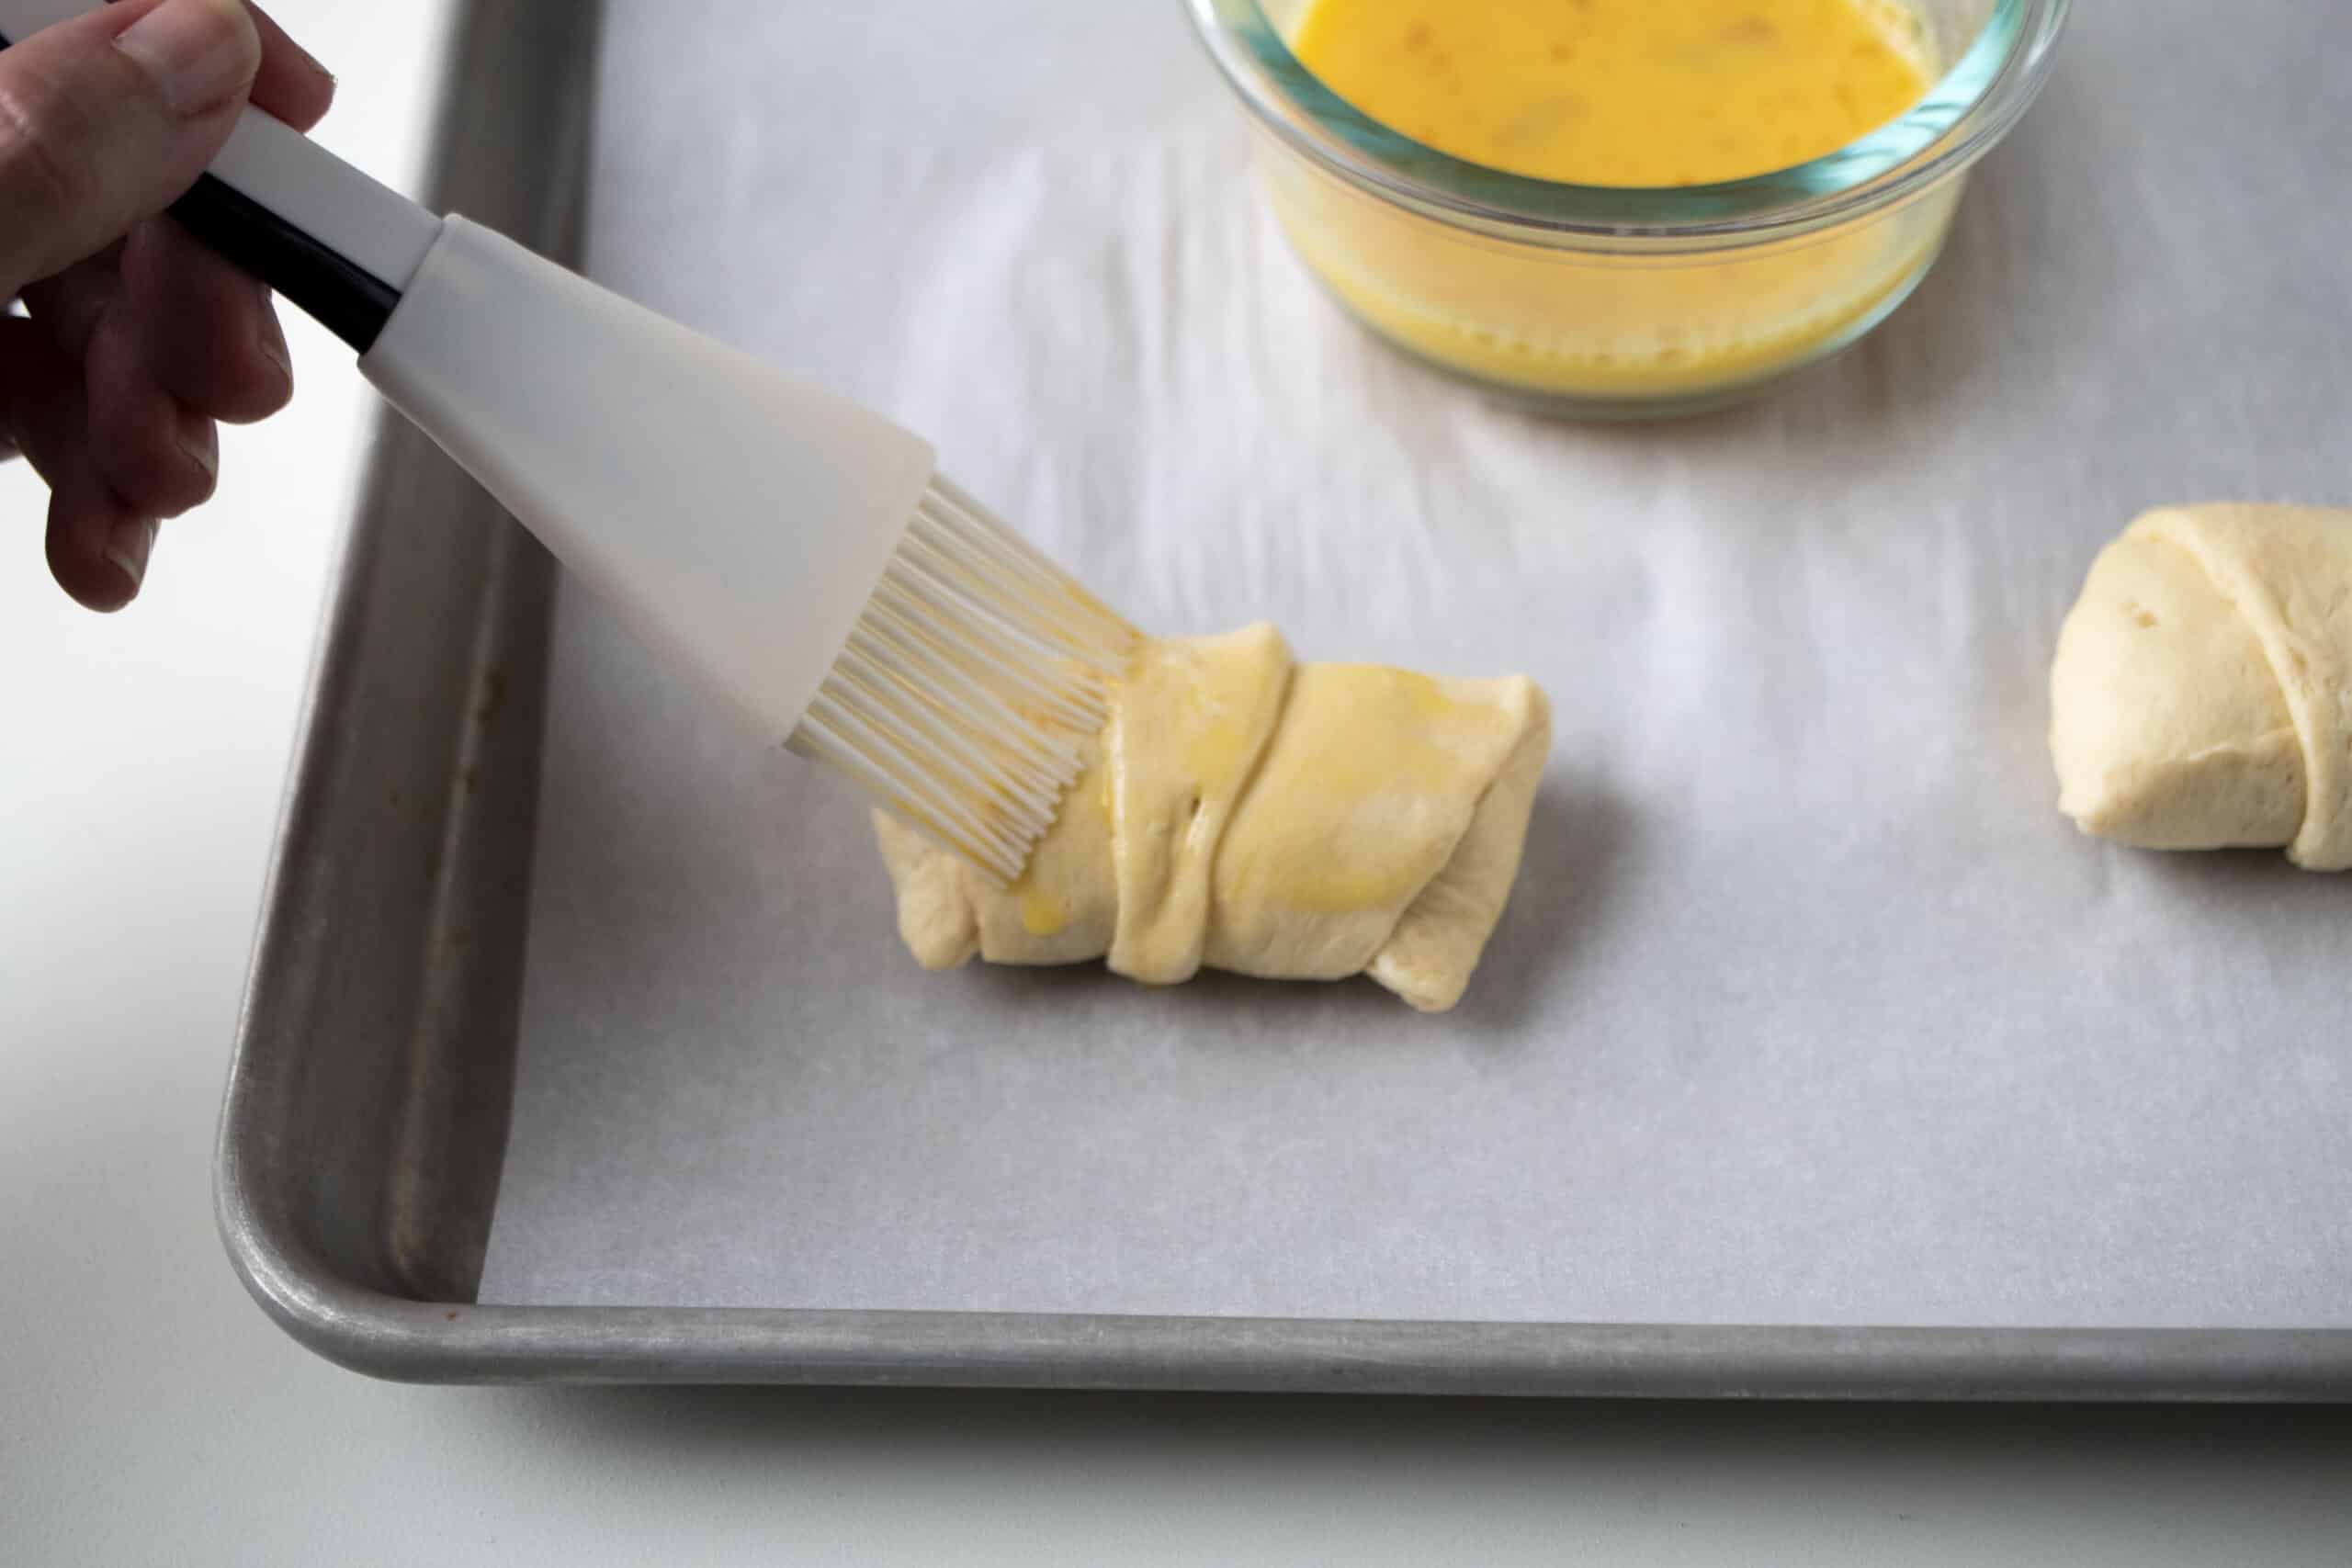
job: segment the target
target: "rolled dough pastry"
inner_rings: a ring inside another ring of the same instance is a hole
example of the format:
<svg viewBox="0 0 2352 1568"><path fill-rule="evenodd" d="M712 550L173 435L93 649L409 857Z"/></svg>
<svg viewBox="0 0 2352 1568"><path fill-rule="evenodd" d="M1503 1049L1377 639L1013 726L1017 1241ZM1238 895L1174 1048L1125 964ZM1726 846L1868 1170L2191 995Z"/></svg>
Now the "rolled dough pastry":
<svg viewBox="0 0 2352 1568"><path fill-rule="evenodd" d="M2297 865L2326 871L2352 868L2352 510L2215 504L2161 509L2143 515L2098 556L2060 636L2052 672L2052 750L2061 785L2060 806L2084 830L2144 848L2178 849L2283 845Z"/></svg>
<svg viewBox="0 0 2352 1568"><path fill-rule="evenodd" d="M1364 972L1421 1010L1444 1010L1458 1001L1510 891L1550 738L1547 702L1528 678L1453 681L1368 665L1295 664L1278 632L1263 624L1220 637L1150 641L1118 689L1112 717L1021 881L1004 888L881 811L876 834L897 893L901 937L926 969L954 968L977 953L992 963L1047 964L1106 957L1114 971L1148 984L1178 984L1205 966L1273 978L1335 979Z"/></svg>

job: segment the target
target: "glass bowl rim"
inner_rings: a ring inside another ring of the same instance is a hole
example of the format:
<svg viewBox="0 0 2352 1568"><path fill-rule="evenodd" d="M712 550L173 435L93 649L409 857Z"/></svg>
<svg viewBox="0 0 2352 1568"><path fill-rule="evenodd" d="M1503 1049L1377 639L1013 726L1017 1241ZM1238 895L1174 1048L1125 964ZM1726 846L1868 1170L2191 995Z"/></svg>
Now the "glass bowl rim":
<svg viewBox="0 0 2352 1568"><path fill-rule="evenodd" d="M1672 187L1596 186L1543 180L1460 160L1384 126L1340 98L1296 59L1257 0L1184 0L1185 7L1214 62L1259 122L1287 148L1354 186L1464 226L1538 243L1617 242L1750 243L1804 232L1892 205L1966 168L2007 134L2036 96L2049 73L2072 0L1996 0L1974 39L1911 109L1843 147L1792 167L1720 183Z"/></svg>

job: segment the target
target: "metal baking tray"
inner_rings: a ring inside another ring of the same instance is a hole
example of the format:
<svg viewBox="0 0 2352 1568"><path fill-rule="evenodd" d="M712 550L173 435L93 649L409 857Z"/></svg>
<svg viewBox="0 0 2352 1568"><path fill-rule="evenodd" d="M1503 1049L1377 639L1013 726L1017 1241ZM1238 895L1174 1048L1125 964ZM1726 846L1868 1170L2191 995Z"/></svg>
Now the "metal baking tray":
<svg viewBox="0 0 2352 1568"><path fill-rule="evenodd" d="M230 1078L215 1172L220 1222L232 1260L259 1303L295 1337L332 1360L373 1375L415 1382L747 1382L1562 1395L2287 1400L2352 1395L2352 1330L1894 1327L1652 1323L1411 1321L1054 1313L481 1304L479 1298L513 1105L556 574L547 556L420 437L389 418L377 434L314 671ZM596 8L568 0L504 0L462 6L442 96L429 191L435 199L561 256L576 244L598 52Z"/></svg>

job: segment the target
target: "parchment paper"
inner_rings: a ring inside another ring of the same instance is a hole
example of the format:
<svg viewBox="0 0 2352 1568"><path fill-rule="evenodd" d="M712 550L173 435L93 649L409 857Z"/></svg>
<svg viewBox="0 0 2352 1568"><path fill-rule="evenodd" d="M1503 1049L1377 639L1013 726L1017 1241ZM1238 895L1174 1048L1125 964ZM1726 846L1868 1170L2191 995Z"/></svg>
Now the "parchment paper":
<svg viewBox="0 0 2352 1568"><path fill-rule="evenodd" d="M1913 301L1859 349L1743 411L1652 428L1577 427L1517 414L1402 361L1342 318L1288 254L1250 183L1244 123L1171 1L612 4L589 257L604 281L932 434L946 468L1150 629L1193 633L1272 616L1302 652L1470 674L1529 671L1551 692L1559 732L1518 894L1461 1010L1424 1019L1366 983L1291 987L1223 979L1153 993L1091 969L923 976L902 951L859 799L748 733L572 593L560 604L517 1098L484 1300L1818 1324L2352 1325L2352 878L2301 874L2273 853L2164 857L2100 846L2059 818L2043 738L2052 637L2096 547L2146 504L2217 497L2352 502L2352 343L2341 19L2307 0L2081 6L2053 85L1977 179L1947 255Z"/></svg>

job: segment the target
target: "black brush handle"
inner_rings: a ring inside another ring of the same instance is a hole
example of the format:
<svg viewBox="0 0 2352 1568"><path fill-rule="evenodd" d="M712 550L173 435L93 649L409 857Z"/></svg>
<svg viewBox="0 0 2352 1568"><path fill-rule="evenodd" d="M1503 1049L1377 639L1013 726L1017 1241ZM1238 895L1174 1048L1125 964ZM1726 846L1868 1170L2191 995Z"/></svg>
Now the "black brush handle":
<svg viewBox="0 0 2352 1568"><path fill-rule="evenodd" d="M264 206L208 173L168 211L200 242L294 303L363 356L372 346L401 297L393 288Z"/></svg>
<svg viewBox="0 0 2352 1568"><path fill-rule="evenodd" d="M167 210L199 241L303 310L362 355L371 348L399 300L400 290L311 231L208 172ZM0 50L10 46L8 37L0 33Z"/></svg>

